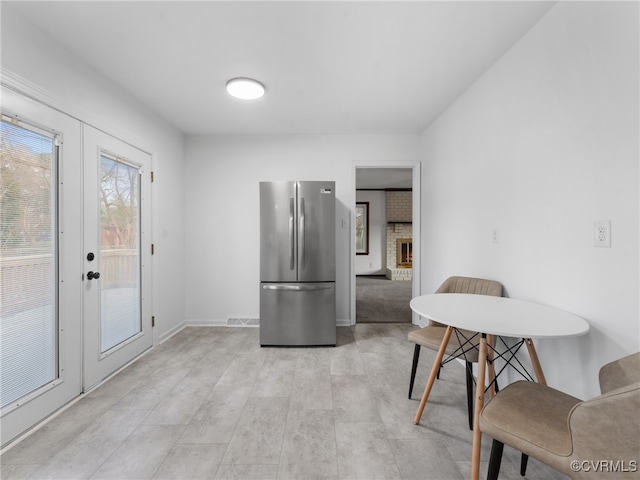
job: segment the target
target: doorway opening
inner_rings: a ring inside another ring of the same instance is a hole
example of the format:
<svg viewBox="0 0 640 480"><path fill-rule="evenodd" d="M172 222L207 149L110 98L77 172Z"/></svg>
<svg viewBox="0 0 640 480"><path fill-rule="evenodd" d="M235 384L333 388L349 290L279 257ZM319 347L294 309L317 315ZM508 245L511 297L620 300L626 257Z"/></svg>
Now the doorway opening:
<svg viewBox="0 0 640 480"><path fill-rule="evenodd" d="M355 245L352 275L352 323L414 323L413 315L408 304L419 289L419 276L414 268L418 263L419 227L419 164L406 166L381 167L377 166L356 166L355 171L355 200L356 212L354 233Z"/></svg>

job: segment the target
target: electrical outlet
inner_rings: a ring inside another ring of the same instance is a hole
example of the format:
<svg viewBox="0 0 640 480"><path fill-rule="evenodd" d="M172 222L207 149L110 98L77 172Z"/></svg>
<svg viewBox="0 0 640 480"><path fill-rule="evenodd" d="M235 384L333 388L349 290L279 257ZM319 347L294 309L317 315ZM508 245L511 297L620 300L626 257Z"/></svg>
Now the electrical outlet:
<svg viewBox="0 0 640 480"><path fill-rule="evenodd" d="M602 220L600 221L594 221L594 247L611 247L611 220Z"/></svg>
<svg viewBox="0 0 640 480"><path fill-rule="evenodd" d="M493 244L498 244L500 243L499 232L498 228L493 228L491 231L491 240Z"/></svg>

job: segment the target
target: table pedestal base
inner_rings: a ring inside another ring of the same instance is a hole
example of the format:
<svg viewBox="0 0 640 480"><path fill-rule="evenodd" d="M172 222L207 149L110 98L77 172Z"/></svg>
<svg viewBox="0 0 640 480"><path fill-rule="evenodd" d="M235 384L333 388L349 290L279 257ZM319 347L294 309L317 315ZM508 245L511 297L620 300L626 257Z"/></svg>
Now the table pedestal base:
<svg viewBox="0 0 640 480"><path fill-rule="evenodd" d="M496 376L494 364L494 340L493 336L482 333L479 347L478 370L473 427L472 464L471 480L479 480L479 472L482 435L479 426L479 417L484 406L485 380L488 369L489 374L489 394L491 399L497 393L496 382ZM447 326L444 336L437 354L414 420L415 425L419 424L429 396L436 379L447 347L454 328L451 326ZM538 383L546 385L546 381L533 343L530 338L524 338L517 348L519 348L523 342L527 348ZM511 351L511 357L506 359L507 365L511 364L510 360L515 357L515 352ZM499 354L500 359L505 357Z"/></svg>

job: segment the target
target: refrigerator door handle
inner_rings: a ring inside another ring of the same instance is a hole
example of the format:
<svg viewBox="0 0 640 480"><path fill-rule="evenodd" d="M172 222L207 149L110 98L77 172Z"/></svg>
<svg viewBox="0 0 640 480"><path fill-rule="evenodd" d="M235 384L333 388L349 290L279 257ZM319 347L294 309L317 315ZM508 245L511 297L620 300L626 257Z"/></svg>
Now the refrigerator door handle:
<svg viewBox="0 0 640 480"><path fill-rule="evenodd" d="M305 205L304 197L301 197L299 201L299 221L300 225L299 236L300 261L300 269L303 269L305 266Z"/></svg>
<svg viewBox="0 0 640 480"><path fill-rule="evenodd" d="M261 286L265 290L293 291L307 291L322 290L331 289L333 284L331 283L321 285L288 285L266 284Z"/></svg>
<svg viewBox="0 0 640 480"><path fill-rule="evenodd" d="M290 268L292 271L295 267L295 239L294 234L295 200L293 197L290 197L290 202L289 225L289 234L290 256Z"/></svg>

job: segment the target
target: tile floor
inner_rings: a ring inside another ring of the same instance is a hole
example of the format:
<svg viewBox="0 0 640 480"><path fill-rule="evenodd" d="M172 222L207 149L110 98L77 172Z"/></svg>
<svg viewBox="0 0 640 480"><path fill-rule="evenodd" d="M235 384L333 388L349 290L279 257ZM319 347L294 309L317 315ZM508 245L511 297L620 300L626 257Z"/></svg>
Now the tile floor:
<svg viewBox="0 0 640 480"><path fill-rule="evenodd" d="M434 354L423 348L413 400L406 399L413 347L405 338L412 326L404 324L360 324L339 328L337 348L260 348L258 328L187 327L43 426L0 457L1 479L320 479L425 479L452 480L469 478L472 432L468 430L463 367L455 363L448 365L435 385L420 426L412 423ZM500 479L519 479L517 453L506 448ZM529 463L527 479L565 478L532 459ZM484 438L482 476L485 475L491 440Z"/></svg>

